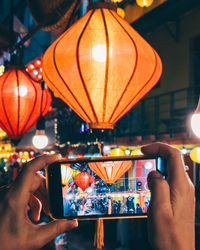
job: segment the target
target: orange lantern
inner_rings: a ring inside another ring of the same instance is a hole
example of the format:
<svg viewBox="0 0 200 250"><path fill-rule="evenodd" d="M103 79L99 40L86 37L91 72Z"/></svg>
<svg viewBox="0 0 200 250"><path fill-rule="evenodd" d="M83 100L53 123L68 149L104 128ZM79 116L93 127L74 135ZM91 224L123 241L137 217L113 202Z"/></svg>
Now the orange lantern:
<svg viewBox="0 0 200 250"><path fill-rule="evenodd" d="M92 178L91 178L90 174L84 171L84 172L79 173L79 174L74 177L74 181L78 187L79 187L83 190L87 189L88 188L90 183L92 182Z"/></svg>
<svg viewBox="0 0 200 250"><path fill-rule="evenodd" d="M40 83L35 82L27 75L26 71L16 66L10 66L9 70L4 73L0 78L0 126L7 134L10 139L20 139L27 130L35 124L40 114L41 101L42 99L42 114L45 115L48 111L49 107L51 103L51 96L50 92L46 89L42 90Z"/></svg>
<svg viewBox="0 0 200 250"><path fill-rule="evenodd" d="M129 170L132 165L132 161L111 161L107 162L92 162L88 163L91 170L97 174L104 182L112 184L120 178L123 174Z"/></svg>
<svg viewBox="0 0 200 250"><path fill-rule="evenodd" d="M92 8L80 19L64 33L48 48L43 57L43 78L51 90L66 103L84 120L88 123L90 128L99 128L106 129L113 128L113 124L137 103L157 82L161 76L162 68L162 64L160 58L156 52L128 23L115 12L116 7L111 4L98 2L91 5Z"/></svg>

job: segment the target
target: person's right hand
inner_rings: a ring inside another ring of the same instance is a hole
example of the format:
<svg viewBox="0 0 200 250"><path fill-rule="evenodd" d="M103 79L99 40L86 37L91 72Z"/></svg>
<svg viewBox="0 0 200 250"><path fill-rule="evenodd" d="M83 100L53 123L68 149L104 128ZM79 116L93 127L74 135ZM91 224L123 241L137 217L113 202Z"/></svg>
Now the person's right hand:
<svg viewBox="0 0 200 250"><path fill-rule="evenodd" d="M155 143L142 147L141 151L148 156L160 156L167 160L167 170L168 176L167 180L164 180L162 175L156 171L152 171L148 176L148 183L151 193L151 199L148 211L148 235L151 245L158 250L195 250L195 219L194 221L195 213L195 200L194 187L184 168L184 163L180 151L166 144L160 143Z"/></svg>

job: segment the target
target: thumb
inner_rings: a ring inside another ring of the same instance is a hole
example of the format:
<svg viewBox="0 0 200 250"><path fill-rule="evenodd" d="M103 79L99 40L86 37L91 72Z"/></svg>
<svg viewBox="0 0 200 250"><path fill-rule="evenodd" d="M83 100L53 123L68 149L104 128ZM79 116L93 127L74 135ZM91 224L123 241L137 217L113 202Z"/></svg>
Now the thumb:
<svg viewBox="0 0 200 250"><path fill-rule="evenodd" d="M78 226L78 221L76 220L56 220L58 221L53 221L45 225L38 226L36 235L38 246L40 247L51 241L53 239L59 235L64 232L72 229Z"/></svg>
<svg viewBox="0 0 200 250"><path fill-rule="evenodd" d="M148 186L151 192L151 198L150 202L149 211L147 211L151 213L151 210L155 212L155 211L159 211L164 214L164 210L167 209L168 211L165 212L169 213L169 211L168 209L173 210L171 209L170 194L170 189L168 184L166 180L164 180L162 175L159 172L155 171L151 171L148 176L147 180L148 182Z"/></svg>

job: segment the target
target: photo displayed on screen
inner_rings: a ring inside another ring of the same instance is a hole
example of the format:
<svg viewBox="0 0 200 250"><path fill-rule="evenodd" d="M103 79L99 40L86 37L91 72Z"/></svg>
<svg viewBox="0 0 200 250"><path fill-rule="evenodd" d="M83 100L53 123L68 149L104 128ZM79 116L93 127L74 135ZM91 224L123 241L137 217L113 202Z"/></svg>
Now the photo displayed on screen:
<svg viewBox="0 0 200 250"><path fill-rule="evenodd" d="M145 159L140 160L129 160L117 161L95 162L86 162L67 164L61 164L62 191L63 199L64 217L71 216L112 215L122 215L145 214L149 205L150 199L150 192L147 183L147 176L149 172L156 169L156 162L159 163L156 159Z"/></svg>

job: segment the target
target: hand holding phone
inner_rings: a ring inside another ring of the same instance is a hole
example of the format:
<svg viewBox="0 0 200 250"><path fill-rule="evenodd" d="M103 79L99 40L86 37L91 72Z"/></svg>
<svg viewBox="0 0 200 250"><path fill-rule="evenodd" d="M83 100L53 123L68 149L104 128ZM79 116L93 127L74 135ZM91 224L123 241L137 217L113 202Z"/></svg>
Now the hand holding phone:
<svg viewBox="0 0 200 250"><path fill-rule="evenodd" d="M64 218L69 219L73 218L84 219L89 219L104 218L104 219L124 217L146 217L148 207L150 200L150 192L147 183L147 176L151 170L157 170L165 175L165 161L160 157L150 158L152 157L140 157L130 156L128 157L106 157L90 158L64 159L49 166L47 172L47 183L49 192L50 210L53 218Z"/></svg>

